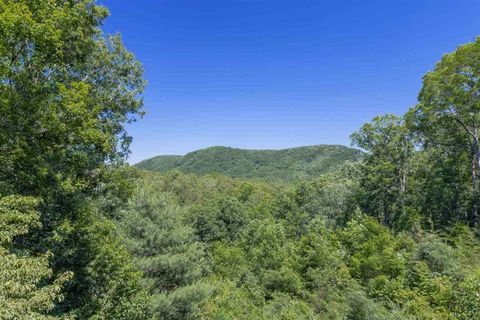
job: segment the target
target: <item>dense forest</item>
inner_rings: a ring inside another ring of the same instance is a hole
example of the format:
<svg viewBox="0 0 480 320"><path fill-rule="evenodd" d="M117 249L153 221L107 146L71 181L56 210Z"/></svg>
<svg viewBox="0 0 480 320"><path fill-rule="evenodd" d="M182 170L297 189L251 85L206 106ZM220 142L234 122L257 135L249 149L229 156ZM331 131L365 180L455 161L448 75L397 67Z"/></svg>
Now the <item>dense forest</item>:
<svg viewBox="0 0 480 320"><path fill-rule="evenodd" d="M141 65L123 45L120 36L106 36L100 28L109 11L91 0L0 0L0 319L350 319L461 319L480 319L480 142L480 38L442 57L432 71L425 75L417 104L401 116L387 114L375 118L352 134L352 144L364 152L315 153L313 146L282 158L276 153L248 154L228 149L209 149L228 156L225 172L191 164L196 173L177 167L183 158L169 157L162 173L142 170L126 164L131 140L124 127L142 117L142 93L146 84ZM249 170L252 161L269 161L260 171Z"/></svg>

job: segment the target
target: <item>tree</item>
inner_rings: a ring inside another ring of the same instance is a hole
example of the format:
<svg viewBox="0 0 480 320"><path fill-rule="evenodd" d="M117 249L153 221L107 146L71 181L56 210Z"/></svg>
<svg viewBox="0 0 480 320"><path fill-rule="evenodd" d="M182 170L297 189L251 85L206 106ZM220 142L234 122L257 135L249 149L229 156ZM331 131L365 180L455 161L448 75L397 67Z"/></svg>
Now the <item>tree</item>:
<svg viewBox="0 0 480 320"><path fill-rule="evenodd" d="M194 228L182 221L182 212L180 207L172 201L172 195L167 192L162 192L157 180L144 179L137 182L137 188L125 209L121 210L122 216L118 223L118 231L127 248L135 259L135 265L144 272L143 284L148 290L151 296L149 308L155 319L194 319L200 307L209 295L211 290L204 280L207 273L207 262L203 244L197 241Z"/></svg>
<svg viewBox="0 0 480 320"><path fill-rule="evenodd" d="M74 313L83 318L98 316L130 319L143 318L134 307L131 314L117 302L122 301L135 301L140 288L132 284L139 279L136 271L130 267L128 254L116 248L113 225L105 216L114 214L112 207L107 214L99 209L107 206L99 205L112 182L111 170L121 164L127 153L131 138L126 134L124 125L141 115L142 100L140 96L144 86L141 66L123 46L119 36L105 38L101 31L101 24L109 12L91 0L0 0L0 125L0 196L14 194L37 197L43 199L38 208L42 228L15 238L14 242L28 244L36 254L43 255L50 251L53 255L48 259L55 274L73 271L75 277L63 287L64 301L55 306L59 313ZM129 283L131 288L121 287Z"/></svg>
<svg viewBox="0 0 480 320"><path fill-rule="evenodd" d="M358 219L350 221L345 229L340 232L340 239L348 254L348 264L352 276L365 284L371 279L381 275L386 275L390 278L395 278L399 276L404 268L404 260L398 251L401 251L401 242L396 239L390 232L388 228L380 224L371 217L359 217Z"/></svg>
<svg viewBox="0 0 480 320"><path fill-rule="evenodd" d="M408 217L407 206L407 198L409 191L409 179L412 167L412 158L414 154L414 146L407 129L402 118L394 115L387 115L374 118L372 122L364 125L359 131L352 134L351 138L353 144L368 151L362 169L360 184L361 191L359 201L362 207L366 212L375 216L385 225L398 227L400 220Z"/></svg>
<svg viewBox="0 0 480 320"><path fill-rule="evenodd" d="M433 230L446 228L457 222L465 222L465 213L469 211L471 205L470 182L470 177L468 168L464 165L468 158L468 154L459 150L449 150L443 146L438 146L433 148L427 148L416 152L413 165L414 178L411 183L412 195L412 204L417 212L423 217L424 227Z"/></svg>
<svg viewBox="0 0 480 320"><path fill-rule="evenodd" d="M198 235L202 241L228 240L227 239L233 240L237 238L239 231L247 222L247 216L244 208L240 202L236 198L228 196L224 196L207 203L197 206L191 210L192 219Z"/></svg>
<svg viewBox="0 0 480 320"><path fill-rule="evenodd" d="M470 167L472 202L470 213L467 219L470 224L476 226L479 222L479 215L478 211L480 186L480 38L473 42L460 46L453 53L445 55L436 65L434 70L425 75L417 106L410 111L409 117L412 128L419 133L420 138L424 143L425 147L444 146L450 152L461 150L469 155L466 165Z"/></svg>
<svg viewBox="0 0 480 320"><path fill-rule="evenodd" d="M319 216L328 220L328 222L334 225L344 225L358 209L358 202L356 198L356 194L358 190L358 180L362 173L358 168L358 164L348 163L336 171L331 173L327 173L318 178L304 182L298 185L295 190L295 199L299 207L308 214L310 219ZM295 217L300 213L294 212Z"/></svg>
<svg viewBox="0 0 480 320"><path fill-rule="evenodd" d="M39 219L39 214L36 210L39 200L31 197L9 196L0 198L0 319L4 320L11 319L54 319L52 312L57 302L62 300L61 290L64 282L71 278L71 274L67 273L54 277L48 261L48 254L38 256L31 253L28 249L18 245L13 241L14 237L26 234L33 228L40 228Z"/></svg>

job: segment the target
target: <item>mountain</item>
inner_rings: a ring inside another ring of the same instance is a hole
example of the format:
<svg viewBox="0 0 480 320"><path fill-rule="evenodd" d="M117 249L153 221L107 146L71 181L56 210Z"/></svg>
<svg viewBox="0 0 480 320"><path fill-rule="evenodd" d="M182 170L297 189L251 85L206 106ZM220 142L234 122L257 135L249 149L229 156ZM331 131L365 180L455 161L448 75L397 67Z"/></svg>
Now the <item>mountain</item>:
<svg viewBox="0 0 480 320"><path fill-rule="evenodd" d="M163 172L176 169L182 172L200 174L217 173L236 178L258 178L270 180L296 181L316 176L320 174L334 170L347 161L359 161L364 154L360 150L338 145L315 145L278 150L249 150L218 146L194 151L183 156L165 155L155 157L142 161L134 166L140 169Z"/></svg>

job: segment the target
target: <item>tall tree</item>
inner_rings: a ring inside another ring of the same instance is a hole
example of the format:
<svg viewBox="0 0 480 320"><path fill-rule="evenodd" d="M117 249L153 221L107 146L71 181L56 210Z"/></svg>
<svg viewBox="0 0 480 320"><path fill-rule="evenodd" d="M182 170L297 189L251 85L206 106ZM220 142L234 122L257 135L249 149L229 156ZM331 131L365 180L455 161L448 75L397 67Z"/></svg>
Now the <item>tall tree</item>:
<svg viewBox="0 0 480 320"><path fill-rule="evenodd" d="M57 312L74 312L82 318L97 316L119 319L134 319L140 316L135 308L128 310L121 305L121 301L134 301L138 286L126 287L139 277L129 263L127 253L116 248L112 225L97 205L111 181L111 168L122 163L122 159L128 152L129 139L123 124L134 120L141 112L142 100L139 95L144 86L141 66L123 46L119 36L105 38L101 31L101 24L108 14L106 9L95 4L94 0L0 0L0 123L0 196L14 194L36 197L42 199L39 209L42 227L14 240L30 245L39 255L51 250L50 262L55 273L74 271L74 278L66 284L64 291L65 301L55 307Z"/></svg>
<svg viewBox="0 0 480 320"><path fill-rule="evenodd" d="M205 278L207 274L207 261L203 244L197 241L193 227L183 222L182 208L174 203L172 192L161 191L161 180L148 176L138 182L136 191L123 211L122 216L118 223L118 231L122 236L127 248L135 258L136 265L144 272L143 284L149 291L151 295L149 308L156 319L166 319L170 320L185 319L196 319L199 308L209 295L211 290L210 286L205 283Z"/></svg>
<svg viewBox="0 0 480 320"><path fill-rule="evenodd" d="M411 169L411 160L414 154L414 146L407 129L402 118L394 115L386 115L373 118L372 122L364 125L359 131L352 134L352 143L368 152L362 168L360 203L367 212L375 216L386 225L395 227L401 219L406 217L408 180Z"/></svg>
<svg viewBox="0 0 480 320"><path fill-rule="evenodd" d="M472 202L471 209L467 219L470 224L476 226L479 222L480 180L480 37L474 42L459 46L453 53L445 55L436 65L434 70L425 75L417 106L410 111L409 116L412 127L418 132L426 147L444 146L447 152L462 150L469 155L466 165L470 167Z"/></svg>

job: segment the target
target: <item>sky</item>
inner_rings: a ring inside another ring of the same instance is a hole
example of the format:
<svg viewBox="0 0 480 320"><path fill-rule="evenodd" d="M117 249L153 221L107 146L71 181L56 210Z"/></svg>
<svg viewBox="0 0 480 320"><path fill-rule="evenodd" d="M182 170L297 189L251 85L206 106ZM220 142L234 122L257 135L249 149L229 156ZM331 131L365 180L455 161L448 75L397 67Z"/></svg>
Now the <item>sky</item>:
<svg viewBox="0 0 480 320"><path fill-rule="evenodd" d="M443 54L453 51L460 44L472 41L480 34L480 1L448 0L319 1L303 0L100 0L111 12L102 29L109 34L120 33L126 46L143 64L148 85L144 93L145 117L127 128L133 139L130 163L163 154L183 154L206 147L218 145L254 149L275 149L314 144L337 144L350 145L349 135L377 115L388 113L401 114L415 104L423 75L432 69Z"/></svg>

